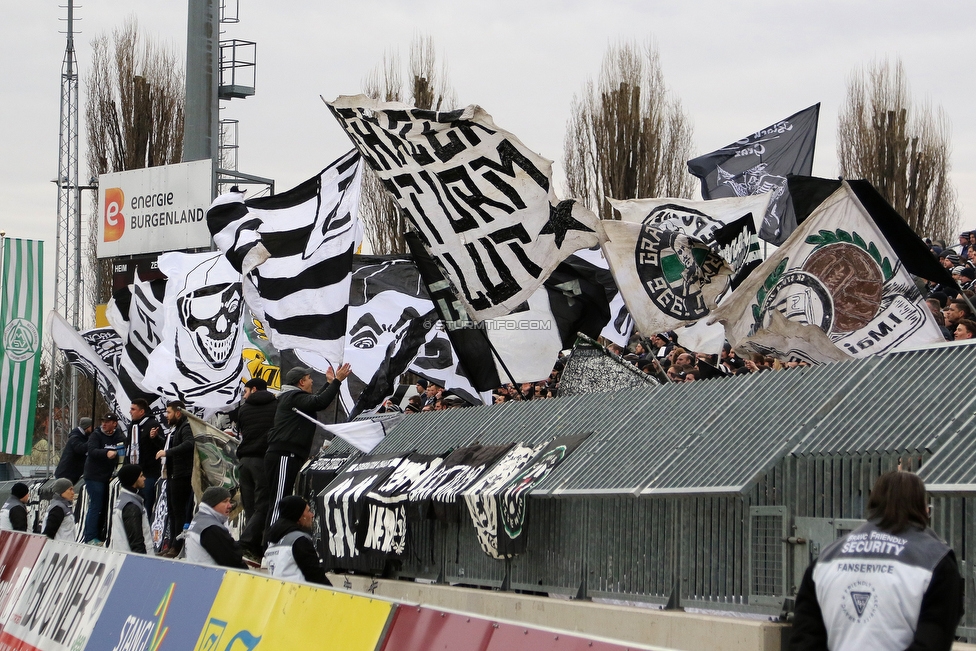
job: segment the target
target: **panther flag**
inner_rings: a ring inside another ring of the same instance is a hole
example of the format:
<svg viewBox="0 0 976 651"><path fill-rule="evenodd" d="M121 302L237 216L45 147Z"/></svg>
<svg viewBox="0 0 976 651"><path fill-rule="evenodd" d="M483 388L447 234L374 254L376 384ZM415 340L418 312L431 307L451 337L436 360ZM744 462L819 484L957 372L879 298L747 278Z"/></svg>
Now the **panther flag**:
<svg viewBox="0 0 976 651"><path fill-rule="evenodd" d="M351 366L350 375L340 388L340 397L346 412L351 414L373 409L394 393L399 376L408 370L451 391L471 404L483 404L484 398L472 386L436 314L415 262L406 256L358 256L354 257L347 317L344 358Z"/></svg>
<svg viewBox="0 0 976 651"><path fill-rule="evenodd" d="M566 257L578 249L591 247L599 242L600 222L594 214L573 200L557 201L551 182L551 162L534 153L510 133L496 126L489 115L478 106L441 113L375 100L363 95L337 98L329 107L418 233L424 245L442 269L471 320L479 321L508 314L523 304Z"/></svg>
<svg viewBox="0 0 976 651"><path fill-rule="evenodd" d="M362 229L358 214L361 184L361 157L352 150L332 163L318 175L284 193L245 201L242 192L231 192L216 199L207 213L207 221L215 243L236 270L244 275L245 300L252 313L264 324L267 337L277 350L293 349L305 364L323 373L342 362L352 258L362 239Z"/></svg>
<svg viewBox="0 0 976 651"><path fill-rule="evenodd" d="M811 175L820 107L819 103L747 136L723 148L688 161L689 171L701 180L702 198L707 200L728 197L741 197L771 192L772 194L760 233L761 238L778 246L784 242L797 227L797 219L790 200L786 176L792 174Z"/></svg>
<svg viewBox="0 0 976 651"><path fill-rule="evenodd" d="M2 287L0 291L0 426L2 430L2 452L18 455L31 453L39 378L42 340L43 242L18 238L4 238L2 250Z"/></svg>
<svg viewBox="0 0 976 651"><path fill-rule="evenodd" d="M159 258L159 269L168 277L163 305L163 337L150 355L144 383L158 394L211 413L238 402L242 388L241 379L245 372L242 354L244 338L243 321L245 309L242 291L242 277L219 251L198 254L166 253Z"/></svg>
<svg viewBox="0 0 976 651"><path fill-rule="evenodd" d="M790 190L808 197L828 197L813 209L788 241L767 259L710 317L722 321L731 344L782 359L819 363L872 356L943 341L941 332L911 275L940 280L946 273L911 229L867 181L836 181L795 177L790 180ZM798 203L798 211L809 212Z"/></svg>

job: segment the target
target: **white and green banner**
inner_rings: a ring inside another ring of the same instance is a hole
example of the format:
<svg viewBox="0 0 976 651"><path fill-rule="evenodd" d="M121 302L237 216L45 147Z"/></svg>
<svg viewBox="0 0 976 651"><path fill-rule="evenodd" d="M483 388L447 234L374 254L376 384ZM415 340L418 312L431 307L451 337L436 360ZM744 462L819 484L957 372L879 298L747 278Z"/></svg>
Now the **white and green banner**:
<svg viewBox="0 0 976 651"><path fill-rule="evenodd" d="M43 242L16 238L8 238L3 241L2 274L0 289L0 429L2 440L2 452L20 455L30 453L31 449L40 370L42 332L42 292Z"/></svg>

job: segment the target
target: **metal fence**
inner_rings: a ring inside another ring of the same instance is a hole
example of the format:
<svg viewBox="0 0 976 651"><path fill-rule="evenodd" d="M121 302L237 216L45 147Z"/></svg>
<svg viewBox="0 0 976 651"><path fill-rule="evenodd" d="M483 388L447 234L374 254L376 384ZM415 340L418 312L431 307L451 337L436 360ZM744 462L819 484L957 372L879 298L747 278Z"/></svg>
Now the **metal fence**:
<svg viewBox="0 0 976 651"><path fill-rule="evenodd" d="M976 640L976 586L969 561L976 536L976 463L962 469L953 459L976 459L976 432L971 428L976 412L976 383L969 378L976 356L976 346L956 346L817 368L677 386L654 387L524 404L424 414L405 418L375 452L420 451L441 453L476 440L486 444L518 440L533 444L552 436L590 430L595 433L529 496L527 552L510 560L493 560L481 550L466 512L453 522L428 521L408 527L407 553L396 569L381 560L360 560L344 569L490 588L638 602L654 606L729 610L777 615L789 611L804 571L824 546L862 523L868 494L878 475L899 467L942 478L931 483L932 527L954 548L966 586L966 613L958 634ZM954 382L950 407L939 398L942 380Z"/></svg>

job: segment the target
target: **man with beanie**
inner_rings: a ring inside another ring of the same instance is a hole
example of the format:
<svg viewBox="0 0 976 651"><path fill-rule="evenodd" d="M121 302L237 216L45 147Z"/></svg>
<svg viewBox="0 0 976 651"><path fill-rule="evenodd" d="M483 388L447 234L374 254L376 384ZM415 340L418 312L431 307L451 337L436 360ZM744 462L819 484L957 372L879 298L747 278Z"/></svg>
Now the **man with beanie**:
<svg viewBox="0 0 976 651"><path fill-rule="evenodd" d="M284 378L285 382L278 396L274 423L268 434L268 451L264 461L271 495L271 504L268 521L268 528L277 520L277 505L282 498L292 494L299 471L310 455L316 425L306 418L315 418L317 412L326 408L338 394L341 383L350 373L350 366L347 362L334 372L331 366L326 373L327 383L318 393L312 393L313 383L310 370L302 367L295 367L288 371Z"/></svg>
<svg viewBox="0 0 976 651"><path fill-rule="evenodd" d="M102 419L101 426L90 435L88 442L88 452L84 469L85 487L89 501L84 527L84 543L99 543L102 529L100 519L108 501L108 486L125 445L125 434L117 429L118 419L114 413L107 413Z"/></svg>
<svg viewBox="0 0 976 651"><path fill-rule="evenodd" d="M189 514L192 503L193 492L191 482L195 446L192 431L185 413L185 405L180 401L173 401L167 404L166 413L168 422L172 428L167 438L163 449L156 453L156 459L165 459L166 482L170 537L170 548L163 556L176 556L184 543L177 538L183 531L184 524L190 519Z"/></svg>
<svg viewBox="0 0 976 651"><path fill-rule="evenodd" d="M226 524L232 508L231 492L222 487L210 487L204 491L199 508L191 523L186 535L186 560L197 563L241 569L249 569L243 560L239 545L233 538Z"/></svg>
<svg viewBox="0 0 976 651"><path fill-rule="evenodd" d="M152 535L147 510L140 492L145 486L146 478L142 470L138 465L128 464L120 468L117 474L121 489L113 509L110 548L121 551L153 555Z"/></svg>
<svg viewBox="0 0 976 651"><path fill-rule="evenodd" d="M311 529L313 514L305 500L298 496L291 495L283 498L279 504L279 519L268 531L268 548L265 554L270 574L276 578L293 581L304 581L328 586L332 585L326 576L312 540Z"/></svg>
<svg viewBox="0 0 976 651"><path fill-rule="evenodd" d="M79 426L70 431L54 474L55 478L66 478L71 480L73 484L77 483L83 475L88 448L88 440L93 428L93 422L91 418L84 417L79 420Z"/></svg>
<svg viewBox="0 0 976 651"><path fill-rule="evenodd" d="M164 447L165 439L159 424L152 414L148 402L142 398L137 398L131 401L130 410L131 425L127 445L127 456L126 463L137 465L141 468L145 478L145 486L140 490L148 515L152 518L156 495L156 484L161 475L161 461L156 458L156 454Z"/></svg>
<svg viewBox="0 0 976 651"><path fill-rule="evenodd" d="M19 482L13 485L10 496L0 509L0 530L27 532L28 528L28 517L26 505L29 500L29 489L26 484Z"/></svg>
<svg viewBox="0 0 976 651"><path fill-rule="evenodd" d="M53 494L44 521L42 533L52 540L75 542L76 535L75 530L75 522L72 505L75 495L73 482L66 478L60 478L55 480L51 488Z"/></svg>
<svg viewBox="0 0 976 651"><path fill-rule="evenodd" d="M245 553L257 560L262 556L264 547L263 542L270 496L265 461L268 445L268 432L273 424L277 407L276 397L267 389L266 380L259 378L252 378L245 384L244 399L238 410L237 420L241 441L237 450L240 474L240 495L247 523L240 537L240 543Z"/></svg>

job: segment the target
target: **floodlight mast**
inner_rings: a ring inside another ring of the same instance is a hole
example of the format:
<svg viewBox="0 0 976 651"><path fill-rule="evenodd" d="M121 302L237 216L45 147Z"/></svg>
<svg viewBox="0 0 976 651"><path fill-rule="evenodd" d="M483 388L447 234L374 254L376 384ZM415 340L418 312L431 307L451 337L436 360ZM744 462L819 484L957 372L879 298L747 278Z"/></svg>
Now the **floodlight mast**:
<svg viewBox="0 0 976 651"><path fill-rule="evenodd" d="M57 221L55 244L54 310L76 329L82 326L81 287L81 188L79 182L79 81L74 42L74 0L67 0L67 18L66 45L61 74L59 147L58 175L55 182L58 188ZM50 390L48 430L48 475L51 471L53 451L64 438L78 416L78 378L52 340L49 360L48 375Z"/></svg>

